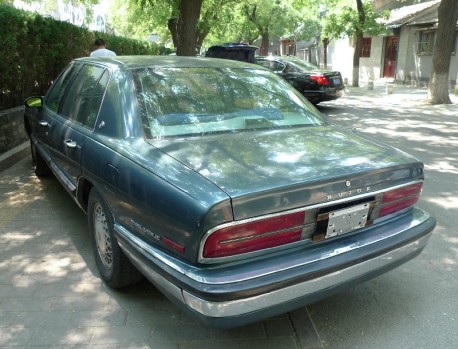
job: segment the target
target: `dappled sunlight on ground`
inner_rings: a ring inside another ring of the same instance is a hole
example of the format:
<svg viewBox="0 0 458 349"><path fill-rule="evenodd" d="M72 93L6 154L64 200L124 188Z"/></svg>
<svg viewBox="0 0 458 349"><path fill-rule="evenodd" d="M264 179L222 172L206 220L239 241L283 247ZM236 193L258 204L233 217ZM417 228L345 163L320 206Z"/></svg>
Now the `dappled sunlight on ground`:
<svg viewBox="0 0 458 349"><path fill-rule="evenodd" d="M345 97L339 100L318 106L332 123L347 128L356 128L359 132L396 147L424 161L426 178L424 190L419 205L434 215L438 221L438 226L433 235L432 240L444 246L444 253L436 262L446 270L457 267L458 255L458 240L454 238L458 233L458 120L458 97L450 95L455 104L433 106L425 103L426 95L426 89L414 89L407 87L397 87L392 95L387 95L382 87L369 92L360 89L348 88Z"/></svg>
<svg viewBox="0 0 458 349"><path fill-rule="evenodd" d="M436 205L441 206L443 209L450 210L458 209L458 198L455 196L446 196L444 197L423 198L424 201L435 204Z"/></svg>

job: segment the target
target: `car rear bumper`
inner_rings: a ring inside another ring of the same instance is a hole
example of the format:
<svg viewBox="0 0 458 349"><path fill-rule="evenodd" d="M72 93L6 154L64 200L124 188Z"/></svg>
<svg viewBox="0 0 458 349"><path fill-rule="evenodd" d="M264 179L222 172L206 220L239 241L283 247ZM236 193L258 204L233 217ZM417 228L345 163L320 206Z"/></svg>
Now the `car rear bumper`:
<svg viewBox="0 0 458 349"><path fill-rule="evenodd" d="M122 248L141 272L173 302L202 320L209 326L225 328L239 326L292 310L311 303L351 286L372 278L398 266L420 254L427 242L435 225L435 220L422 210L416 209L400 219L388 221L375 227L354 234L345 239L339 239L315 246L301 246L292 251L249 263L222 267L209 266L200 268L172 258L166 254L147 245L120 226L116 226L117 237Z"/></svg>
<svg viewBox="0 0 458 349"><path fill-rule="evenodd" d="M342 97L344 93L344 89L332 88L325 88L327 89L319 90L305 90L303 93L304 97L305 97L310 101L315 104L320 103L318 102L330 101L335 100Z"/></svg>

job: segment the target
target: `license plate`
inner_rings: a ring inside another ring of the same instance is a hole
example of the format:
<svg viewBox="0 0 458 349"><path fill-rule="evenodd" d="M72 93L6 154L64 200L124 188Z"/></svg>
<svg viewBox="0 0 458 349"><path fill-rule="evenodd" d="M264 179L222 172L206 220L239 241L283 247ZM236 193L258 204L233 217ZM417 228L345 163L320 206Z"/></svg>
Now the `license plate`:
<svg viewBox="0 0 458 349"><path fill-rule="evenodd" d="M333 78L333 81L334 85L340 85L341 83L341 79L339 78Z"/></svg>
<svg viewBox="0 0 458 349"><path fill-rule="evenodd" d="M325 238L329 238L347 233L363 227L365 226L367 222L369 209L370 207L369 203L364 203L347 208L330 212L329 215L327 229L326 233Z"/></svg>

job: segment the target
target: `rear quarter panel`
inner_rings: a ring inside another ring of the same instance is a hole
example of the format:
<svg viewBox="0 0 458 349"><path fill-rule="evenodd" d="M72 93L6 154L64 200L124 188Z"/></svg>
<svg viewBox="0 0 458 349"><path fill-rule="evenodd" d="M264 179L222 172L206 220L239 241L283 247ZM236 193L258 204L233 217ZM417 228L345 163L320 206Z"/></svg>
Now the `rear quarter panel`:
<svg viewBox="0 0 458 349"><path fill-rule="evenodd" d="M115 221L123 226L146 242L169 250L180 258L193 262L197 260L197 253L201 237L207 228L232 219L232 214L229 197L204 178L148 144L141 139L133 141L110 140L102 137L102 139L89 139L86 145L83 160L83 176L93 184L107 202L113 214ZM185 246L185 254L180 254L164 245L161 241L164 235L175 242Z"/></svg>

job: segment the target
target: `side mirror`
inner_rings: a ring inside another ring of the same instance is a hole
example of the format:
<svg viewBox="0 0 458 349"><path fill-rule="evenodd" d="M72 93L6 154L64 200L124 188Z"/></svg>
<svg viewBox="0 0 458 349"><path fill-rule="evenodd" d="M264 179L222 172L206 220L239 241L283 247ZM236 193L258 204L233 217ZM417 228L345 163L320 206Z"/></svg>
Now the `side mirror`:
<svg viewBox="0 0 458 349"><path fill-rule="evenodd" d="M25 106L30 108L37 107L42 107L43 105L43 98L41 97L36 97L32 96L34 97L30 97L25 100Z"/></svg>

